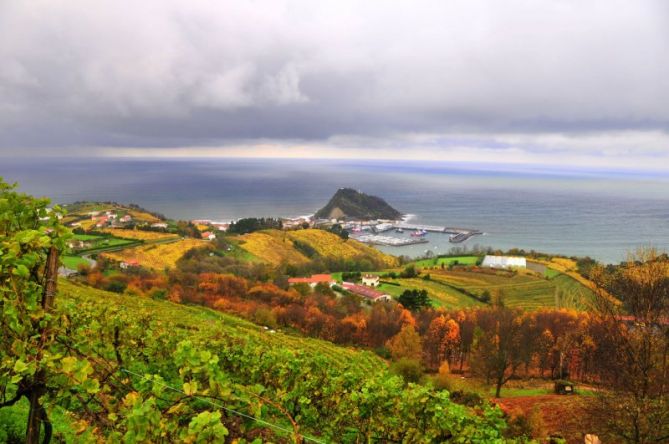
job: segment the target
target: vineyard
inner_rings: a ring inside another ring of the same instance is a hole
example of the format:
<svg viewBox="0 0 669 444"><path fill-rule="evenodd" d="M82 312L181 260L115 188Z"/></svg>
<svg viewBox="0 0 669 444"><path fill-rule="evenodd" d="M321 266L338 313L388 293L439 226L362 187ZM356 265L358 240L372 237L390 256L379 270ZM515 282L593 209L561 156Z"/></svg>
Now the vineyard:
<svg viewBox="0 0 669 444"><path fill-rule="evenodd" d="M405 385L401 378L390 374L384 362L371 353L336 346L326 342L270 331L234 317L205 309L113 294L61 281L58 299L58 329L67 328L70 338L63 357L54 369L58 373L53 382L73 387L48 401L59 407L53 410L58 421L71 421L71 428L85 431L76 441L91 442L105 440L131 442L223 442L226 436L246 438L255 442L291 442L299 436L305 442L438 442L453 438L460 442L502 442L501 432L505 426L499 410L486 407L477 411L450 401L448 393L428 386ZM70 441L72 433L61 425L55 428L56 438Z"/></svg>
<svg viewBox="0 0 669 444"><path fill-rule="evenodd" d="M560 306L566 308L586 309L594 296L590 289L566 274L558 273L551 278L546 278L527 272L511 273L503 272L497 273L488 271L478 272L464 269L460 270L444 270L437 267L433 269L423 269L423 276L429 273L430 280L420 278L387 280L390 284L383 284L380 289L396 297L407 289L425 289L436 306L452 309L482 305L480 300L486 293L489 297L494 292L502 292L506 306L533 310L534 309Z"/></svg>
<svg viewBox="0 0 669 444"><path fill-rule="evenodd" d="M241 237L240 247L259 259L261 261L274 265L278 265L282 263L300 264L307 263L309 259L294 248L291 240L287 237L285 232L273 232L269 231L251 233Z"/></svg>
<svg viewBox="0 0 669 444"><path fill-rule="evenodd" d="M287 232L291 240L296 240L307 244L313 248L320 257L333 257L345 259L352 259L364 255L373 258L389 267L397 266L397 259L393 257L383 253L377 249L366 245L354 240L350 239L344 242L341 238L329 232L322 230L307 229Z"/></svg>
<svg viewBox="0 0 669 444"><path fill-rule="evenodd" d="M283 263L298 264L304 264L314 257L342 260L351 260L363 257L387 267L392 267L398 264L396 258L385 254L376 249L350 239L345 241L338 236L323 230L308 229L304 230L290 231L267 230L240 236L243 242L240 246L253 255L263 261L275 265ZM305 248L309 250L307 254Z"/></svg>
<svg viewBox="0 0 669 444"><path fill-rule="evenodd" d="M103 256L116 261L125 261L136 260L141 266L157 270L162 270L167 267L174 268L177 261L190 249L206 245L206 241L188 238L169 243L145 245L114 252L103 253Z"/></svg>

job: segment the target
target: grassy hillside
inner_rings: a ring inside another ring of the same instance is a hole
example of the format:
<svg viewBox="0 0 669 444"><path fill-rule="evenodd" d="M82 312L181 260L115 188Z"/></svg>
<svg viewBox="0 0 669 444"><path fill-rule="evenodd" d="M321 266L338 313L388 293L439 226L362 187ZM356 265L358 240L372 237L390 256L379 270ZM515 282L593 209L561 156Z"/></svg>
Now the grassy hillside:
<svg viewBox="0 0 669 444"><path fill-rule="evenodd" d="M345 241L335 234L322 230L309 229L305 230L291 231L267 230L243 235L239 239L243 241L240 246L260 260L275 265L283 263L298 264L303 264L316 257L329 259L350 260L365 257L376 263L381 264L385 267L391 267L397 264L396 258L385 254L373 248L351 239Z"/></svg>
<svg viewBox="0 0 669 444"><path fill-rule="evenodd" d="M288 235L291 240L303 242L311 246L321 257L332 257L348 259L352 259L364 255L372 258L383 263L390 268L397 264L396 258L383 253L377 249L352 239L344 241L338 236L329 232L322 230L306 229L308 230L289 231Z"/></svg>
<svg viewBox="0 0 669 444"><path fill-rule="evenodd" d="M244 235L240 237L240 247L261 261L274 265L278 265L282 263L299 264L307 263L310 259L295 249L292 242L284 231L267 230L260 232L256 232Z"/></svg>
<svg viewBox="0 0 669 444"><path fill-rule="evenodd" d="M398 297L404 291L408 289L413 289L426 290L436 307L441 307L449 309L479 306L484 305L472 297L450 286L436 280L427 281L420 278L414 278L412 279L398 279L393 283L398 283L399 285L382 284L378 289L393 296Z"/></svg>
<svg viewBox="0 0 669 444"><path fill-rule="evenodd" d="M173 242L158 244L144 245L119 251L103 253L104 256L116 261L120 261L137 260L141 266L158 270L162 270L166 267L174 268L178 259L186 253L190 249L206 245L207 241L188 238Z"/></svg>

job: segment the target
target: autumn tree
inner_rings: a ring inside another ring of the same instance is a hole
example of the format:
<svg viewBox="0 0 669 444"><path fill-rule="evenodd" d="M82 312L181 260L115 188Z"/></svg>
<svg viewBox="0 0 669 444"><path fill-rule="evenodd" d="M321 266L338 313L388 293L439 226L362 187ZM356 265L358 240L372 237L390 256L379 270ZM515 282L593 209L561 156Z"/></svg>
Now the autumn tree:
<svg viewBox="0 0 669 444"><path fill-rule="evenodd" d="M400 332L387 341L386 346L389 350L394 361L402 358L406 358L414 360L420 360L422 355L422 340L420 336L416 331L413 325L409 324L403 326Z"/></svg>
<svg viewBox="0 0 669 444"><path fill-rule="evenodd" d="M627 262L613 273L604 274L601 269L591 272L600 289L597 293L597 304L603 336L600 340L608 353L600 355L598 370L604 389L597 392L590 409L596 420L605 425L611 441L634 443L656 443L669 441L669 260L654 249L644 249L631 256ZM607 293L603 288L608 288L612 294Z"/></svg>
<svg viewBox="0 0 669 444"><path fill-rule="evenodd" d="M447 319L444 315L440 315L432 320L425 337L424 344L425 356L426 362L429 367L434 369L438 368L442 361L451 361L455 352L459 349L460 333L459 324L452 319Z"/></svg>
<svg viewBox="0 0 669 444"><path fill-rule="evenodd" d="M512 377L523 360L523 356L520 349L522 330L522 320L520 311L501 306L478 311L478 332L475 342L472 360L472 370L476 373L485 377L488 383L493 382L495 386L495 396L499 397L503 385Z"/></svg>

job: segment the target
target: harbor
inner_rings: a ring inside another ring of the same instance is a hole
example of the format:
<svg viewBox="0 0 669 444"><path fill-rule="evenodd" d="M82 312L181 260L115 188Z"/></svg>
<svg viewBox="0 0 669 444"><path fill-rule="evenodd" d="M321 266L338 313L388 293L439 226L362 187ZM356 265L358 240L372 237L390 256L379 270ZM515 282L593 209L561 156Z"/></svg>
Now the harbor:
<svg viewBox="0 0 669 444"><path fill-rule="evenodd" d="M356 240L369 244L387 246L403 246L427 243L426 234L431 233L448 234L450 243L462 243L474 236L483 234L481 230L462 228L430 225L412 224L405 222L399 222L397 223L386 223L368 226L367 231L354 231L353 235ZM398 234L407 234L409 237L381 234L393 230Z"/></svg>
<svg viewBox="0 0 669 444"><path fill-rule="evenodd" d="M384 235L372 234L366 234L353 237L361 242L373 245L392 246L396 247L426 243L430 242L426 239L421 237L419 238L402 238Z"/></svg>

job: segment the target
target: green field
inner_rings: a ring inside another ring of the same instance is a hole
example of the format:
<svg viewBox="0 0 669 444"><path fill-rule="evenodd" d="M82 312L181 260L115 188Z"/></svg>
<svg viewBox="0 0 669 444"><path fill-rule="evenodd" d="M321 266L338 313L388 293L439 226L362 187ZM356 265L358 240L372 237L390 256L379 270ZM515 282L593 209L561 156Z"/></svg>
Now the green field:
<svg viewBox="0 0 669 444"><path fill-rule="evenodd" d="M552 268L546 267L546 269L544 273L544 276L550 279L554 278L560 275L561 274L559 271Z"/></svg>
<svg viewBox="0 0 669 444"><path fill-rule="evenodd" d="M79 234L74 234L74 239L82 241L88 241L95 240L103 238L104 237L99 235Z"/></svg>
<svg viewBox="0 0 669 444"><path fill-rule="evenodd" d="M426 290L436 307L441 307L449 309L469 307L482 305L482 303L460 291L442 283L437 281L427 281L420 278L412 279L398 279L389 281L400 284L399 286L386 284L381 284L379 290L387 293L394 297L399 297L405 290L410 289Z"/></svg>
<svg viewBox="0 0 669 444"><path fill-rule="evenodd" d="M423 259L415 262L415 266L419 268L424 268L441 267L442 263L444 266L455 265L476 265L480 258L479 256L456 256L454 257L440 257L428 259Z"/></svg>
<svg viewBox="0 0 669 444"><path fill-rule="evenodd" d="M112 237L99 237L98 239L94 240L93 244L90 248L79 250L78 249L77 253L97 253L109 250L115 250L120 249L126 247L134 246L143 244L143 241L134 240L128 239L124 239Z"/></svg>
<svg viewBox="0 0 669 444"><path fill-rule="evenodd" d="M77 256L63 256L62 259L63 266L64 266L69 269L76 270L77 270L79 265L83 264L87 264L88 262L87 260L81 257Z"/></svg>

